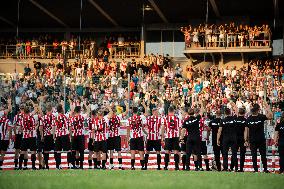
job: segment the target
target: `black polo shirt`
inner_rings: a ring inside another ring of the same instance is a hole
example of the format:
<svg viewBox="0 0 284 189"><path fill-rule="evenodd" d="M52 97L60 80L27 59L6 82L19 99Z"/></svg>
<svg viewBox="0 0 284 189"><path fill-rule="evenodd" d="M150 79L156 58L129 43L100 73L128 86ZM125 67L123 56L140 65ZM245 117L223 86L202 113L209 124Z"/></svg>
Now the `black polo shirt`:
<svg viewBox="0 0 284 189"><path fill-rule="evenodd" d="M218 130L220 126L221 120L221 118L216 118L212 120L211 120L209 124L210 129L211 127L212 133L212 143L213 147L215 145L217 145L217 138ZM221 138L222 140L222 137Z"/></svg>
<svg viewBox="0 0 284 189"><path fill-rule="evenodd" d="M198 116L193 116L187 117L189 118L185 120L182 127L186 129L188 133L188 138L189 138L193 140L201 140L200 135L199 125L201 117L200 115L196 115Z"/></svg>
<svg viewBox="0 0 284 189"><path fill-rule="evenodd" d="M259 114L256 116L250 116L247 118L246 127L250 128L249 129L249 138L250 142L261 142L265 141L264 126L264 122L269 119L265 116L267 115Z"/></svg>
<svg viewBox="0 0 284 189"><path fill-rule="evenodd" d="M222 128L222 132L224 141L226 138L226 140L228 139L233 140L237 140L237 126L236 121L237 117L233 116L228 116L221 120L220 128L221 126Z"/></svg>
<svg viewBox="0 0 284 189"><path fill-rule="evenodd" d="M238 141L244 141L244 133L247 119L246 121L246 118L243 116L239 116L236 118L237 130L237 135Z"/></svg>

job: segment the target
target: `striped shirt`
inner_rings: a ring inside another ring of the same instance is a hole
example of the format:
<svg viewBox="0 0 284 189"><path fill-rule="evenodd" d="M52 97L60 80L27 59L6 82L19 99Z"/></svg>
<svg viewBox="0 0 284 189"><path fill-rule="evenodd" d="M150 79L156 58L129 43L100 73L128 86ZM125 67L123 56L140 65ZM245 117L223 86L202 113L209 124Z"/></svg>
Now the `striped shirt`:
<svg viewBox="0 0 284 189"><path fill-rule="evenodd" d="M167 87L166 92L165 90L165 95L168 96L170 96L172 94L173 90L171 87Z"/></svg>
<svg viewBox="0 0 284 189"><path fill-rule="evenodd" d="M170 138L179 137L179 132L181 124L181 123L180 119L176 116L172 115L168 115L167 117L166 115L165 124L165 130L166 134L165 138Z"/></svg>
<svg viewBox="0 0 284 189"><path fill-rule="evenodd" d="M93 117L92 117L88 119L88 128L89 138L92 138L92 134L95 129L95 120L97 120Z"/></svg>
<svg viewBox="0 0 284 189"><path fill-rule="evenodd" d="M114 115L113 117L109 119L109 137L114 137L119 136L120 120L121 122L122 116L123 115Z"/></svg>
<svg viewBox="0 0 284 189"><path fill-rule="evenodd" d="M69 121L68 119L64 114L60 113L55 120L56 124L55 122L56 127L55 132L55 137L59 137L61 136L68 135L69 133Z"/></svg>
<svg viewBox="0 0 284 189"><path fill-rule="evenodd" d="M164 119L160 117L156 116L148 116L147 119L148 136L147 139L150 140L157 140L161 139L160 133L161 127L161 126L164 122Z"/></svg>
<svg viewBox="0 0 284 189"><path fill-rule="evenodd" d="M143 137L142 128L143 130L143 121L141 117L141 116L138 115L134 115L128 119L127 126L130 127L130 137L132 138L136 138Z"/></svg>
<svg viewBox="0 0 284 189"><path fill-rule="evenodd" d="M95 141L105 141L107 139L108 125L108 121L109 121L107 116L104 116L104 117L100 119L98 117L95 121L95 126L96 130L95 135Z"/></svg>
<svg viewBox="0 0 284 189"><path fill-rule="evenodd" d="M84 134L84 117L81 115L76 115L78 116L74 116L70 118L70 124L72 132L72 136L79 136Z"/></svg>
<svg viewBox="0 0 284 189"><path fill-rule="evenodd" d="M51 113L49 113L41 117L40 121L40 125L43 129L44 136L48 136L54 134L52 133L53 127L56 127L56 120L55 116Z"/></svg>
<svg viewBox="0 0 284 189"><path fill-rule="evenodd" d="M111 96L112 92L112 90L106 89L105 92L105 97L109 98Z"/></svg>
<svg viewBox="0 0 284 189"><path fill-rule="evenodd" d="M23 116L23 123L22 128L23 134L23 138L29 138L36 137L37 135L36 128L35 119L29 114Z"/></svg>
<svg viewBox="0 0 284 189"><path fill-rule="evenodd" d="M12 126L11 122L9 120L6 115L3 115L0 119L0 128L1 140L9 140L9 131Z"/></svg>
<svg viewBox="0 0 284 189"><path fill-rule="evenodd" d="M14 118L13 123L13 124L15 127L15 134L20 134L22 133L21 128L23 125L23 120L24 114L22 113L17 114Z"/></svg>

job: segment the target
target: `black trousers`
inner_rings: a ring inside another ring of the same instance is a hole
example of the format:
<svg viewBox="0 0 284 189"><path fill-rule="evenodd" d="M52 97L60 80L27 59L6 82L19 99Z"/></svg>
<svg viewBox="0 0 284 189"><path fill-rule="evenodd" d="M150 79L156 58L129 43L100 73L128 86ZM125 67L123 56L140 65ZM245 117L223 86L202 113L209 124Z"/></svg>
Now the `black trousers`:
<svg viewBox="0 0 284 189"><path fill-rule="evenodd" d="M238 140L237 143L237 150L240 150L240 170L243 171L244 165L245 160L246 148L244 145L244 140L240 139L242 140ZM231 170L233 170L234 166L236 170L237 168L238 170L238 161L236 167L235 166L232 162L231 165Z"/></svg>
<svg viewBox="0 0 284 189"><path fill-rule="evenodd" d="M194 151L195 155L197 155L197 157L201 155L201 141L199 137L196 138L188 137L186 143L186 168L188 169L190 165L190 157L193 151Z"/></svg>
<svg viewBox="0 0 284 189"><path fill-rule="evenodd" d="M223 168L224 170L228 170L228 152L230 147L232 152L231 163L234 163L232 164L237 166L235 166L235 170L237 170L238 159L237 158L237 140L235 140L231 138L224 138L223 141Z"/></svg>
<svg viewBox="0 0 284 189"><path fill-rule="evenodd" d="M263 166L265 172L267 170L267 166L266 149L266 142L264 141L255 141L250 143L250 147L252 156L253 165L254 171L258 172L257 159L257 151L258 149L261 156L261 159Z"/></svg>
<svg viewBox="0 0 284 189"><path fill-rule="evenodd" d="M280 172L284 172L284 143L279 143L278 150L280 160L279 158L280 169Z"/></svg>
<svg viewBox="0 0 284 189"><path fill-rule="evenodd" d="M219 146L216 144L213 145L214 156L216 164L218 171L221 171L221 167L220 154L223 153L222 150L222 146L223 145Z"/></svg>

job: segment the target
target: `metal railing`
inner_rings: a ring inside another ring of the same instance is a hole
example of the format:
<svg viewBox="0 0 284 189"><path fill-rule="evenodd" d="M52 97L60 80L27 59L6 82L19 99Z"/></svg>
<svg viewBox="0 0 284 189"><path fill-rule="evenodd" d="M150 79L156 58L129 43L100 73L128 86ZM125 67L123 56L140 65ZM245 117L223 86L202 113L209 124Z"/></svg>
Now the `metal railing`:
<svg viewBox="0 0 284 189"><path fill-rule="evenodd" d="M233 48L267 48L271 47L271 37L270 32L268 39L252 39L249 33L224 33L222 38L221 36L220 38L220 33L206 34L203 33L196 36L192 33L190 35L190 40L185 39L185 49L201 49L216 48L220 49ZM260 33L264 34L264 31Z"/></svg>
<svg viewBox="0 0 284 189"><path fill-rule="evenodd" d="M75 58L95 58L99 56L99 55L103 55L103 48L92 48L89 44L87 45L82 44L79 49L78 46L74 47L66 46L64 49L61 44L57 46L49 45L38 45L34 46L25 44L9 45L0 44L0 58L13 58L24 59L35 58L52 59L57 58L55 59L63 58L66 54L66 58L70 59ZM118 45L118 43L113 43L109 49L110 57L115 58L140 58L140 43L125 43L122 45Z"/></svg>

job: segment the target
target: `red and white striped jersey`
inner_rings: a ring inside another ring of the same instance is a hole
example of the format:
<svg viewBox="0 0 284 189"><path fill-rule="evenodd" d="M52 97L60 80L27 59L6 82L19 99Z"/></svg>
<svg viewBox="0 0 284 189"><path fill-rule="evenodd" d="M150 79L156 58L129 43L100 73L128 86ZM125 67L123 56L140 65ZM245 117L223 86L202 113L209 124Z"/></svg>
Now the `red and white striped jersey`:
<svg viewBox="0 0 284 189"><path fill-rule="evenodd" d="M56 129L55 130L55 137L59 137L61 136L68 135L69 133L69 121L65 114L59 113L55 120Z"/></svg>
<svg viewBox="0 0 284 189"><path fill-rule="evenodd" d="M92 117L88 119L88 128L89 138L92 138L92 134L95 128L95 122L96 118Z"/></svg>
<svg viewBox="0 0 284 189"><path fill-rule="evenodd" d="M132 138L136 138L143 137L142 128L143 130L143 124L146 124L146 121L142 121L144 120L141 118L142 117L138 115L134 115L128 119L127 126L130 127L130 137Z"/></svg>
<svg viewBox="0 0 284 189"><path fill-rule="evenodd" d="M9 140L9 130L11 129L12 125L10 121L9 120L6 115L2 115L4 116L1 116L0 121L0 128L1 140Z"/></svg>
<svg viewBox="0 0 284 189"><path fill-rule="evenodd" d="M177 116L173 115L168 115L167 117L166 115L165 124L165 131L166 133L165 138L170 138L179 137L179 131L181 126L181 122L179 118Z"/></svg>
<svg viewBox="0 0 284 189"><path fill-rule="evenodd" d="M49 113L41 117L40 121L40 125L43 129L44 136L52 135L53 134L52 131L55 126L56 128L56 117L51 113Z"/></svg>
<svg viewBox="0 0 284 189"><path fill-rule="evenodd" d="M72 136L79 136L84 134L84 117L81 115L76 115L78 116L74 116L70 118L70 124L72 131Z"/></svg>
<svg viewBox="0 0 284 189"><path fill-rule="evenodd" d="M108 124L109 120L107 116L104 116L104 117L100 119L98 117L95 121L95 130L96 128L95 137L95 141L103 141L107 139L108 128Z"/></svg>
<svg viewBox="0 0 284 189"><path fill-rule="evenodd" d="M205 124L205 118L204 117L200 119L199 124L200 137L202 141L206 141L207 135L208 126Z"/></svg>
<svg viewBox="0 0 284 189"><path fill-rule="evenodd" d="M111 96L112 92L112 90L108 89L106 89L105 92L105 97L109 98Z"/></svg>
<svg viewBox="0 0 284 189"><path fill-rule="evenodd" d="M17 114L14 118L13 123L13 124L15 127L16 132L15 130L16 133L14 134L21 134L22 132L20 128L23 126L23 120L24 114L22 113Z"/></svg>
<svg viewBox="0 0 284 189"><path fill-rule="evenodd" d="M173 90L171 87L167 87L166 92L165 90L165 95L168 96L170 96L172 94Z"/></svg>
<svg viewBox="0 0 284 189"><path fill-rule="evenodd" d="M164 118L163 118L156 116L148 116L147 119L147 124L148 134L147 139L150 140L157 140L161 139L160 133L161 129L161 126L164 122Z"/></svg>
<svg viewBox="0 0 284 189"><path fill-rule="evenodd" d="M121 113L120 115L116 115L112 116L109 120L109 137L114 137L119 136L120 120L121 122L122 117Z"/></svg>
<svg viewBox="0 0 284 189"><path fill-rule="evenodd" d="M32 115L28 114L23 116L23 123L22 128L23 134L23 138L30 138L35 137L37 136L36 127L35 121Z"/></svg>

